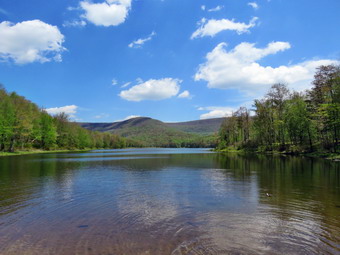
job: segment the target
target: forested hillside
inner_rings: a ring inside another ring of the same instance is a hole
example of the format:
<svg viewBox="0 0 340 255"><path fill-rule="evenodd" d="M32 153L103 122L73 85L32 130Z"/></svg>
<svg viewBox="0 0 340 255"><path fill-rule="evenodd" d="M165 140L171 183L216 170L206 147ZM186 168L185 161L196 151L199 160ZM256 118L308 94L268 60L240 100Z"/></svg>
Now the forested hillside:
<svg viewBox="0 0 340 255"><path fill-rule="evenodd" d="M213 118L211 119L198 120L192 121L167 123L169 122L161 122L163 126L169 127L178 131L201 135L212 135L218 133L221 125L225 118ZM134 127L142 125L143 121L149 122L150 126L153 123L159 126L160 121L145 117L135 117L137 118L130 119L123 121L108 123L79 123L81 126L93 131L110 132L114 133L121 129Z"/></svg>
<svg viewBox="0 0 340 255"><path fill-rule="evenodd" d="M219 129L224 119L225 118L211 118L213 119L209 119L190 121L184 122L168 123L164 123L169 127L171 127L181 131L196 134L207 135L211 135L218 132Z"/></svg>
<svg viewBox="0 0 340 255"><path fill-rule="evenodd" d="M151 147L215 147L217 139L214 135L201 135L192 133L188 133L168 126L167 124L155 119L144 117L138 117L120 122L108 123L78 123L83 127L91 130L108 132L132 139L139 142L144 146Z"/></svg>
<svg viewBox="0 0 340 255"><path fill-rule="evenodd" d="M132 142L113 134L96 132L87 130L74 123L69 121L67 115L63 113L51 116L45 111L23 97L18 95L15 92L9 93L0 85L0 151L14 152L16 150L45 149L43 150L60 149L74 149L97 148L122 148L133 144L128 144Z"/></svg>
<svg viewBox="0 0 340 255"><path fill-rule="evenodd" d="M339 153L340 125L340 67L331 65L329 66L322 66L318 68L314 78L312 89L303 93L299 93L289 90L285 84L274 84L262 100L255 100L254 105L254 109L249 109L242 107L229 118L226 118L221 127L219 134L219 149L231 148L262 151L279 151L291 153L311 152L318 151Z"/></svg>

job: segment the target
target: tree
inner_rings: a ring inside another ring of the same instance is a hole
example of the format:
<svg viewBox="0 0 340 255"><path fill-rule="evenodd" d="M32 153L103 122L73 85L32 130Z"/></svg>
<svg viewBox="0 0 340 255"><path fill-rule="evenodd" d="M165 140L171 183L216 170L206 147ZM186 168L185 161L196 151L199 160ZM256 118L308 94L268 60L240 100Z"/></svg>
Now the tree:
<svg viewBox="0 0 340 255"><path fill-rule="evenodd" d="M334 81L338 81L340 70L340 66L330 65L325 66L323 65L319 67L318 67L312 83L313 84L313 88L311 92L312 101L316 106L321 104L328 103L334 103L332 102L336 93L334 90L336 90L338 86L334 86Z"/></svg>
<svg viewBox="0 0 340 255"><path fill-rule="evenodd" d="M285 149L285 134L286 136L284 121L284 117L285 105L289 95L289 91L286 85L285 84L277 83L272 86L266 96L266 98L269 102L273 111L273 121L275 134L275 138L277 138L277 143L278 141L281 145L281 150Z"/></svg>
<svg viewBox="0 0 340 255"><path fill-rule="evenodd" d="M14 151L14 138L15 134L14 129L16 120L15 109L13 104L9 97L4 89L3 89L1 90L0 91L0 98L1 96L0 105L0 151L6 150L10 151Z"/></svg>
<svg viewBox="0 0 340 255"><path fill-rule="evenodd" d="M300 145L300 146L308 144L309 146L309 150L312 151L313 149L313 140L315 136L315 129L312 122L310 114L308 111L308 106L304 96L298 93L293 93L291 97L286 104L286 109L284 117L284 122L289 135L290 140L292 144L296 145Z"/></svg>
<svg viewBox="0 0 340 255"><path fill-rule="evenodd" d="M313 113L313 118L317 123L319 138L324 148L329 149L329 147L332 147L334 152L336 152L339 145L340 127L339 121L340 115L340 67L333 65L329 65L327 66L320 66L315 74L313 84L314 86L310 92L312 109Z"/></svg>
<svg viewBox="0 0 340 255"><path fill-rule="evenodd" d="M47 112L43 111L42 111L40 115L40 122L41 142L41 147L45 149L50 149L54 147L55 148L57 135L56 128L54 125L53 119Z"/></svg>

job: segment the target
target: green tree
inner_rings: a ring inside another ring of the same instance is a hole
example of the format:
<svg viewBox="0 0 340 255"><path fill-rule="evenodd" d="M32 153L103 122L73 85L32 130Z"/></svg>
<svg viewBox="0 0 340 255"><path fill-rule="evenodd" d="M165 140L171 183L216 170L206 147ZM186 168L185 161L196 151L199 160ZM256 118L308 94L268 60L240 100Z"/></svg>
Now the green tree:
<svg viewBox="0 0 340 255"><path fill-rule="evenodd" d="M292 144L302 146L308 144L309 146L309 150L312 151L313 149L313 140L315 137L315 128L311 119L310 113L309 113L307 104L304 96L298 93L293 93L291 97L286 104L286 109L284 117L284 122L289 135L290 140Z"/></svg>
<svg viewBox="0 0 340 255"><path fill-rule="evenodd" d="M57 135L56 128L54 125L54 123L53 119L47 112L43 111L42 111L40 115L40 122L41 142L41 148L48 149L54 148L56 144Z"/></svg>
<svg viewBox="0 0 340 255"><path fill-rule="evenodd" d="M15 124L16 120L15 109L13 104L9 97L4 89L0 89L0 98L1 96L0 105L0 151L8 150L9 151L14 151Z"/></svg>

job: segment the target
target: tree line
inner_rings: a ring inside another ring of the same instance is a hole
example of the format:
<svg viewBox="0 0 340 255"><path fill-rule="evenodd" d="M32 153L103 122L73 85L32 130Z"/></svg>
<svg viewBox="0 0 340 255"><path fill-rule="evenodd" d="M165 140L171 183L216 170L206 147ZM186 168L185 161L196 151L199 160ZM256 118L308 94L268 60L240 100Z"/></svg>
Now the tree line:
<svg viewBox="0 0 340 255"><path fill-rule="evenodd" d="M8 93L1 84L0 87L0 152L13 152L16 150L45 149L43 150L69 149L104 148L123 148L129 146L139 146L136 142L126 139L114 134L89 131L81 127L76 123L70 121L68 116L64 113L57 114L54 116L49 115L44 109L41 109L35 104L14 92Z"/></svg>
<svg viewBox="0 0 340 255"><path fill-rule="evenodd" d="M321 151L339 153L340 125L340 66L330 65L318 67L315 74L311 89L301 93L289 90L285 84L278 83L272 86L263 99L254 101L253 109L241 107L229 117L225 119L220 128L219 135L218 149L224 149L228 148L261 151L278 151L294 153Z"/></svg>

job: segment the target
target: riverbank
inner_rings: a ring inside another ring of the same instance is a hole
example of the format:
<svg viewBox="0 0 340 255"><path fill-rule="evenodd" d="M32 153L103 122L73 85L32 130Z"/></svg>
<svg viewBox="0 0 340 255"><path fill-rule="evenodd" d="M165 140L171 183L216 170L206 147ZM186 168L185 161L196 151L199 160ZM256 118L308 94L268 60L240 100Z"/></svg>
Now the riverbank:
<svg viewBox="0 0 340 255"><path fill-rule="evenodd" d="M87 149L81 150L77 149L79 150L32 150L24 151L6 152L0 152L0 157L7 156L15 156L22 155L39 154L55 153L70 152L85 152L90 150L92 149Z"/></svg>
<svg viewBox="0 0 340 255"><path fill-rule="evenodd" d="M287 155L302 156L314 158L321 158L333 161L340 162L340 153L317 152L304 152L294 153L288 152L282 151L284 152L276 151L259 151L239 150L231 148L227 148L220 150L216 149L214 150L215 152L226 153L232 153L251 154L256 154L275 155Z"/></svg>

